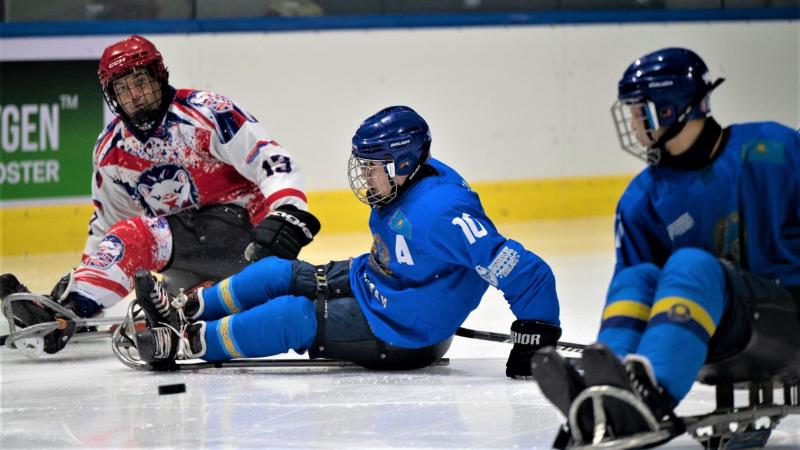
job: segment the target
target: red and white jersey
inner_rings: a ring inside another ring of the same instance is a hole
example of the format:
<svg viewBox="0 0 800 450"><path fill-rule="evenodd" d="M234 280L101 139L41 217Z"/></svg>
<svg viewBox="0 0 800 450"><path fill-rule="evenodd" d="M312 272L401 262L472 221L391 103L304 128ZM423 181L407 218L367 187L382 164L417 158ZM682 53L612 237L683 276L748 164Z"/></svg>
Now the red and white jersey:
<svg viewBox="0 0 800 450"><path fill-rule="evenodd" d="M177 90L163 122L144 143L135 137L118 118L111 122L100 136L94 149L92 191L95 210L89 226L89 236L83 253L90 256L112 225L124 219L139 216L163 216L185 209L217 204L236 204L246 208L254 225L258 223L271 211L282 205L291 205L306 211L307 205L297 164L283 148L270 137L259 122L226 97L208 92L195 90Z"/></svg>

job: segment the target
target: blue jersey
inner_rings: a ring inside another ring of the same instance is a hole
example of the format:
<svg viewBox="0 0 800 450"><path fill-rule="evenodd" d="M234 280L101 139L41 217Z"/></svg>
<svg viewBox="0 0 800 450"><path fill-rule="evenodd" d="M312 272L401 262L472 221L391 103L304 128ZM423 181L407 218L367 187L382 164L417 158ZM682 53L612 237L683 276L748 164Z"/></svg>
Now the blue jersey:
<svg viewBox="0 0 800 450"><path fill-rule="evenodd" d="M675 250L686 247L701 248L718 257L728 259L742 269L776 280L787 286L800 286L800 137L796 131L776 123L765 122L734 125L727 129L727 140L714 161L700 170L679 170L668 167L648 167L631 182L618 204L616 220L617 274L621 269L643 262L651 262L661 267Z"/></svg>
<svg viewBox="0 0 800 450"><path fill-rule="evenodd" d="M476 306L491 283L501 290L516 317L558 323L558 304L552 271L544 261L517 242L503 237L485 214L477 195L453 169L432 158L426 163L436 172L417 181L388 206L372 209L369 224L374 239L372 252L353 259L350 275L352 289L374 334L388 344L408 348L419 348L437 343L451 336Z"/></svg>

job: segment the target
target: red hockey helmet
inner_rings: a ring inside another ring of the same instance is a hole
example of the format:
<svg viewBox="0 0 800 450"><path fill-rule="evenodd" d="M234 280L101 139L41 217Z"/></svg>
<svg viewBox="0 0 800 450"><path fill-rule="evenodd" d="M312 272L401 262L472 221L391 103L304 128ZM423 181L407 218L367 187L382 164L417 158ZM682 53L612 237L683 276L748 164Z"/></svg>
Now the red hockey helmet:
<svg viewBox="0 0 800 450"><path fill-rule="evenodd" d="M138 35L132 35L127 38L106 48L101 56L98 72L101 84L105 87L113 80L130 72L137 67L151 66L154 70L153 75L166 82L168 78L168 73L163 63L162 56L152 42Z"/></svg>
<svg viewBox="0 0 800 450"><path fill-rule="evenodd" d="M138 35L132 35L104 49L98 69L98 74L104 96L110 108L127 123L143 131L150 130L160 118L160 113L163 108L161 102L168 87L168 72L163 63L162 56L153 43ZM145 71L154 83L155 91L159 92L159 99L147 109L136 114L126 113L119 101L118 94L114 88L114 81L138 71Z"/></svg>

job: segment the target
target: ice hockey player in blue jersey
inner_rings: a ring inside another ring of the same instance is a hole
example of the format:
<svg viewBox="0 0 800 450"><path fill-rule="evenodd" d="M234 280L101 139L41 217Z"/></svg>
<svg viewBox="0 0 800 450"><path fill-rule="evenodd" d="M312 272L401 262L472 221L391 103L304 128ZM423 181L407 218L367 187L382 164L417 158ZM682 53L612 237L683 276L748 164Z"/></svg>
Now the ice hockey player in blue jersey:
<svg viewBox="0 0 800 450"><path fill-rule="evenodd" d="M218 284L171 300L147 271L136 275L137 298L147 313L149 327L136 335L142 359L152 364L186 358L200 358L210 361L276 355L292 350L301 353L308 350L311 358L330 358L352 362L371 369L415 369L433 364L445 354L456 330L477 306L490 284L500 289L517 319L510 325L515 344L508 359L506 374L512 378L530 377L531 357L542 346L554 345L560 336L559 309L553 273L543 260L516 241L503 237L485 214L478 196L454 170L430 156L431 137L427 122L411 108L394 105L366 119L354 134L349 165L350 185L357 198L372 208L369 223L374 241L370 253L320 266L268 256Z"/></svg>
<svg viewBox="0 0 800 450"><path fill-rule="evenodd" d="M543 350L534 359L534 375L546 396L566 414L575 396L588 386L608 385L630 390L653 412L655 419L674 423L673 407L687 395L702 366L740 353L748 343L754 326L751 312L760 302L787 303L800 300L800 139L796 131L774 122L744 123L722 128L709 114L709 95L723 80L711 82L706 64L691 50L669 47L646 55L633 62L623 74L612 113L622 148L646 161L650 165L634 178L619 201L616 213L616 265L601 320L598 342L585 352L583 360L584 376L580 376L551 349ZM614 436L627 436L647 428L637 412L613 399L605 399L605 410ZM591 408L580 409L581 433L590 434L593 424Z"/></svg>

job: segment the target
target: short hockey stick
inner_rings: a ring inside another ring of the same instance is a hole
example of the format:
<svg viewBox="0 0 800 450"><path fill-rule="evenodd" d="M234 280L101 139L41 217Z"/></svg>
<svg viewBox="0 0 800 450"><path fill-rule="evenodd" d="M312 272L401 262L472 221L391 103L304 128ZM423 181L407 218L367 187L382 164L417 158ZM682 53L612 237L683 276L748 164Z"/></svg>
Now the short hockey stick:
<svg viewBox="0 0 800 450"><path fill-rule="evenodd" d="M512 343L511 338L509 334L508 334L468 329L469 328L459 327L455 335L462 337L495 342L508 343ZM577 353L582 353L586 346L587 345L569 342L559 341L556 347L558 351Z"/></svg>

